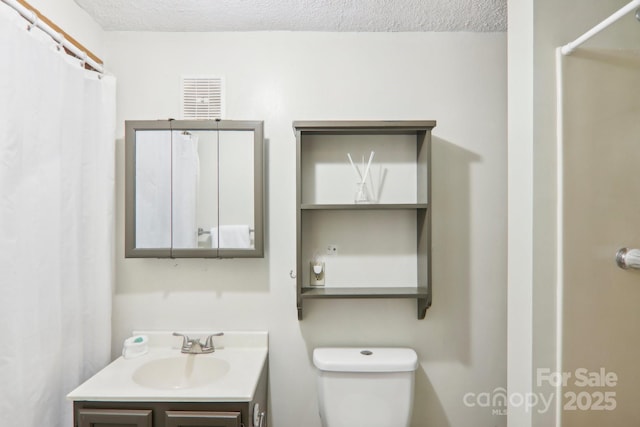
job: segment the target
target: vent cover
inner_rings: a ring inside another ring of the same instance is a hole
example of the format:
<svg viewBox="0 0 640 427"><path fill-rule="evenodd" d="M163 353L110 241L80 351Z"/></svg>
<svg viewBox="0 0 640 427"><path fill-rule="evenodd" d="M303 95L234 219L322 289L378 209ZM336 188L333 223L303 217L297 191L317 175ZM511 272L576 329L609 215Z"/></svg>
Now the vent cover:
<svg viewBox="0 0 640 427"><path fill-rule="evenodd" d="M223 78L214 76L183 76L183 119L222 119L223 113Z"/></svg>

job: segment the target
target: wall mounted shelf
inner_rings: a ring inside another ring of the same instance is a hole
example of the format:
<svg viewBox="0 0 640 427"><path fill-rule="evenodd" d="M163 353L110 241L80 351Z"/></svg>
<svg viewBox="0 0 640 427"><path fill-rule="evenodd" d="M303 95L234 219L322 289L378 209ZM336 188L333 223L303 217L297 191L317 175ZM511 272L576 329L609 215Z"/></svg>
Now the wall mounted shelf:
<svg viewBox="0 0 640 427"><path fill-rule="evenodd" d="M428 205L425 203L420 204L304 204L300 206L300 210L382 210L389 209L387 210L402 209L427 209Z"/></svg>
<svg viewBox="0 0 640 427"><path fill-rule="evenodd" d="M436 121L295 121L293 125L296 137L297 154L296 240L297 272L296 286L298 319L302 321L304 301L314 299L415 299L417 303L417 318L423 319L432 301L431 278L431 131ZM363 161L357 163L361 174L365 168L364 161L374 150L375 154L367 189L373 196L369 203L354 203L357 176L348 161L347 153ZM326 284L322 286L310 286L310 262L319 253L326 265ZM338 256L324 255L321 250L333 244L340 248Z"/></svg>

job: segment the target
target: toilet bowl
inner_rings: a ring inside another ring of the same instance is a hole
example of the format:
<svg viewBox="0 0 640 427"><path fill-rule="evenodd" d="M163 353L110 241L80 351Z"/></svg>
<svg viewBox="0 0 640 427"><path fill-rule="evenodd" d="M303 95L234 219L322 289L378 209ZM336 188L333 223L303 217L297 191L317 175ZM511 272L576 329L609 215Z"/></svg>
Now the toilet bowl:
<svg viewBox="0 0 640 427"><path fill-rule="evenodd" d="M323 427L409 427L413 405L415 371L417 367L417 355L414 350L407 348L337 348L316 348L313 353L313 361L318 371L317 381L319 410Z"/></svg>

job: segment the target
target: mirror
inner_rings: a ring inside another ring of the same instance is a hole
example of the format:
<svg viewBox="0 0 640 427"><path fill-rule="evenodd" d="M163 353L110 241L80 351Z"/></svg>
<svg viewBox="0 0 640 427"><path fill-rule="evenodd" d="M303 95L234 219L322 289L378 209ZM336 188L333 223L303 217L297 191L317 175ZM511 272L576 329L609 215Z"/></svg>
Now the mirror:
<svg viewBox="0 0 640 427"><path fill-rule="evenodd" d="M169 120L165 121L126 121L126 196L125 257L221 257L263 257L263 183L263 121L185 121Z"/></svg>

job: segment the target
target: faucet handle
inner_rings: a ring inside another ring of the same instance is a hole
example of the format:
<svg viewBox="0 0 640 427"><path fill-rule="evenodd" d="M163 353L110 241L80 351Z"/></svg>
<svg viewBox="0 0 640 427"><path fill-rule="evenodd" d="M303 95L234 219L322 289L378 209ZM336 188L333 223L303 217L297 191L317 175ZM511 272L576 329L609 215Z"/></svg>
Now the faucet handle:
<svg viewBox="0 0 640 427"><path fill-rule="evenodd" d="M213 337L216 336L222 336L225 334L222 332L217 332L219 333L212 334L208 336L207 337L205 343L205 347L210 348L215 350L213 343Z"/></svg>
<svg viewBox="0 0 640 427"><path fill-rule="evenodd" d="M173 336L179 336L183 338L183 340L182 347L185 348L189 347L190 344L188 343L191 341L189 337L187 335L176 332L173 332Z"/></svg>

